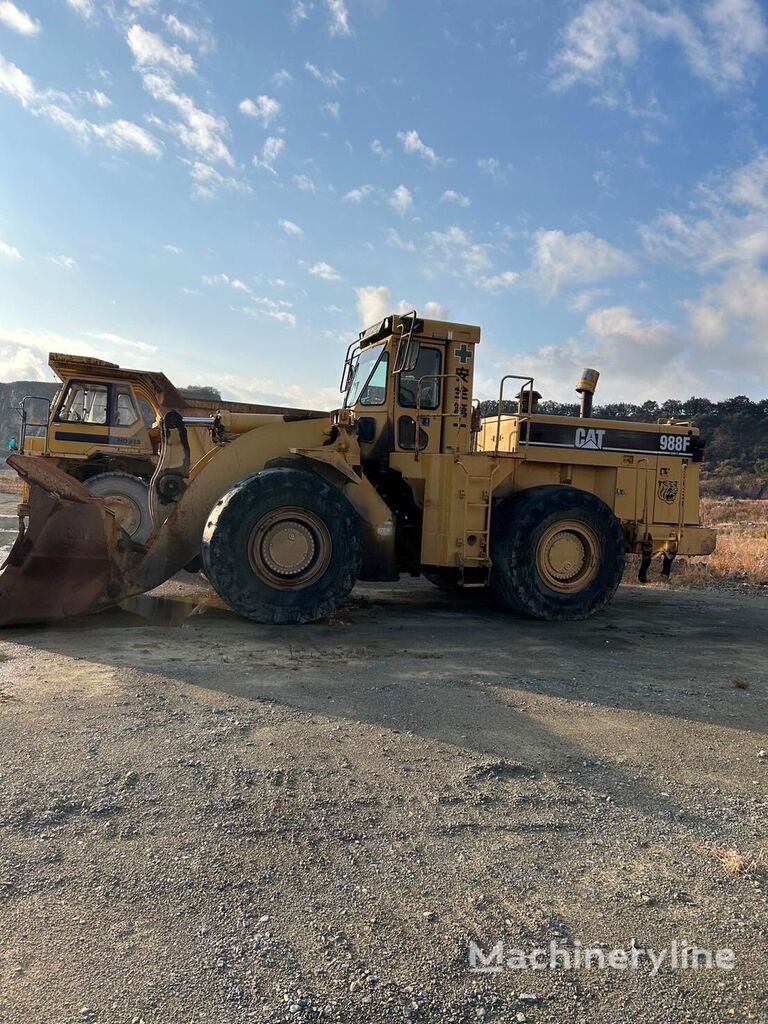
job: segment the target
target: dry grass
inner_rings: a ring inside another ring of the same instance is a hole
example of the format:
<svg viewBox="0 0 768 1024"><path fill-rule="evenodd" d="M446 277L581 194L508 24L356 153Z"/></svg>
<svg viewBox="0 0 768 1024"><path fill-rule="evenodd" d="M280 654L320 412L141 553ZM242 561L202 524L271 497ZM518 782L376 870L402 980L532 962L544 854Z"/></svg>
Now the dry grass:
<svg viewBox="0 0 768 1024"><path fill-rule="evenodd" d="M768 527L768 500L754 500L731 498L718 499L702 498L700 503L702 520L704 525L712 527Z"/></svg>
<svg viewBox="0 0 768 1024"><path fill-rule="evenodd" d="M764 872L768 869L768 847L764 847L757 850L743 853L731 848L709 847L706 851L709 856L719 861L726 872L733 877L746 876Z"/></svg>
<svg viewBox="0 0 768 1024"><path fill-rule="evenodd" d="M717 529L717 549L711 556L677 560L674 571L675 581L686 586L704 585L708 583L729 581L757 587L768 586L768 500L745 500L729 498L719 500L703 499L701 505L703 524Z"/></svg>

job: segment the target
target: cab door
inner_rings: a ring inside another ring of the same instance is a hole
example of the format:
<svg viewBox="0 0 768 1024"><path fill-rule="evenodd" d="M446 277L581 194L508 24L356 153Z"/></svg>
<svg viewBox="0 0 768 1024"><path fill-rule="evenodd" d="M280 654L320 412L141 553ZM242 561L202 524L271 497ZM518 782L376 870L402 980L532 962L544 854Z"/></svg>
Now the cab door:
<svg viewBox="0 0 768 1024"><path fill-rule="evenodd" d="M395 375L394 417L395 437L395 447L397 451L416 451L430 453L438 453L441 447L442 406L444 385L443 369L444 347L429 345L421 341L417 360L413 369L404 369Z"/></svg>
<svg viewBox="0 0 768 1024"><path fill-rule="evenodd" d="M153 450L148 432L137 400L132 388L124 384L111 385L110 420L109 443L128 453L141 453L151 457Z"/></svg>

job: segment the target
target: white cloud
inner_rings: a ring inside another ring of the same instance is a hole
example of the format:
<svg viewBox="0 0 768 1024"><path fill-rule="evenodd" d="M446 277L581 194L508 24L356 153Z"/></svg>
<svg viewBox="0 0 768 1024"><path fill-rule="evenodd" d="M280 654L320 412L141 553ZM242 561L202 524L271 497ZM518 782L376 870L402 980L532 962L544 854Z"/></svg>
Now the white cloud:
<svg viewBox="0 0 768 1024"><path fill-rule="evenodd" d="M164 244L163 249L167 252L173 255L180 255L183 253L183 249L175 245L171 244Z"/></svg>
<svg viewBox="0 0 768 1024"><path fill-rule="evenodd" d="M0 380L5 381L25 380L30 381L42 381L50 379L50 372L44 359L41 354L19 346L3 344L3 333L0 329Z"/></svg>
<svg viewBox="0 0 768 1024"><path fill-rule="evenodd" d="M176 15L166 14L163 19L167 29L178 38L189 44L196 46L201 53L205 54L216 48L216 41L212 33L205 29L190 25L180 20Z"/></svg>
<svg viewBox="0 0 768 1024"><path fill-rule="evenodd" d="M390 289L385 286L368 286L355 288L360 326L364 329L377 323L393 312L402 315L409 313L415 308L422 315L431 319L444 321L449 319L450 313L446 306L434 301L428 301L420 305L404 300L394 303L392 298Z"/></svg>
<svg viewBox="0 0 768 1024"><path fill-rule="evenodd" d="M255 101L248 98L242 100L239 106L240 112L246 116L258 119L267 127L278 115L281 109L281 103L275 99L265 95L259 95Z"/></svg>
<svg viewBox="0 0 768 1024"><path fill-rule="evenodd" d="M674 43L680 47L693 74L705 81L717 91L723 92L746 81L768 48L768 32L758 0L711 0L695 6L696 19L679 3L671 2L661 7L639 0L588 0L563 31L561 47L552 64L554 88L566 89L579 82L602 86L620 81L624 71L637 61L646 42Z"/></svg>
<svg viewBox="0 0 768 1024"><path fill-rule="evenodd" d="M142 341L132 339L110 332L86 332L88 337L103 341L120 347L134 349L146 353L154 353L158 351L157 347Z"/></svg>
<svg viewBox="0 0 768 1024"><path fill-rule="evenodd" d="M144 129L132 122L121 120L99 124L77 117L61 106L61 102L72 103L71 98L59 93L38 90L32 78L11 62L0 56L0 91L11 96L33 115L43 117L66 130L84 144L94 140L100 141L113 150L121 151L135 149L145 154L158 157L162 154L162 148L158 140Z"/></svg>
<svg viewBox="0 0 768 1024"><path fill-rule="evenodd" d="M634 266L632 258L614 246L586 231L570 235L560 230L539 230L535 238L533 272L539 286L547 296L552 297L566 284L589 283L630 272Z"/></svg>
<svg viewBox="0 0 768 1024"><path fill-rule="evenodd" d="M89 127L95 136L102 141L111 149L118 151L137 149L147 155L158 157L162 151L159 142L143 128L129 121L119 119L105 124L94 124Z"/></svg>
<svg viewBox="0 0 768 1024"><path fill-rule="evenodd" d="M285 234L290 236L297 237L302 236L304 233L303 229L295 223L289 220L280 218L278 224Z"/></svg>
<svg viewBox="0 0 768 1024"><path fill-rule="evenodd" d="M376 192L375 188L369 184L365 184L347 192L342 198L342 201L355 204L359 204Z"/></svg>
<svg viewBox="0 0 768 1024"><path fill-rule="evenodd" d="M191 97L177 91L174 82L167 74L149 72L142 75L143 87L155 100L169 104L181 114L182 120L164 125L158 122L176 135L184 148L207 161L214 161L223 163L230 167L235 167L235 161L224 139L229 134L229 126L226 118L212 114L199 108Z"/></svg>
<svg viewBox="0 0 768 1024"><path fill-rule="evenodd" d="M437 155L433 148L426 145L420 137L417 131L413 130L404 132L397 132L397 138L401 143L405 153L418 156L433 168L443 162Z"/></svg>
<svg viewBox="0 0 768 1024"><path fill-rule="evenodd" d="M389 203L399 214L403 215L409 211L413 205L413 199L412 194L408 188L403 185L399 185L394 189L389 198Z"/></svg>
<svg viewBox="0 0 768 1024"><path fill-rule="evenodd" d="M655 259L691 266L701 273L738 263L754 263L768 256L768 153L763 152L716 185L699 186L692 213L681 214L669 210L661 212L651 224L641 227L640 234L647 252Z"/></svg>
<svg viewBox="0 0 768 1024"><path fill-rule="evenodd" d="M367 286L357 288L356 293L360 327L365 329L381 321L392 311L391 292L386 286Z"/></svg>
<svg viewBox="0 0 768 1024"><path fill-rule="evenodd" d="M76 13L84 19L89 20L93 18L96 12L93 0L66 0L67 5Z"/></svg>
<svg viewBox="0 0 768 1024"><path fill-rule="evenodd" d="M297 321L295 314L283 310L273 311L269 311L267 315L279 322L287 324L292 328L295 328Z"/></svg>
<svg viewBox="0 0 768 1024"><path fill-rule="evenodd" d="M139 67L166 68L177 73L193 73L195 66L192 57L184 52L175 44L170 46L157 34L147 30L138 24L132 24L128 30L126 40Z"/></svg>
<svg viewBox="0 0 768 1024"><path fill-rule="evenodd" d="M514 286L518 281L520 276L519 273L512 271L506 271L491 276L480 278L478 283L481 288L493 294L498 294Z"/></svg>
<svg viewBox="0 0 768 1024"><path fill-rule="evenodd" d="M316 66L310 62L305 62L305 69L309 74L324 85L331 88L336 88L346 79L333 69L323 72Z"/></svg>
<svg viewBox="0 0 768 1024"><path fill-rule="evenodd" d="M312 179L305 175L295 175L293 179L297 187L302 191L308 192L312 194L316 193L316 184Z"/></svg>
<svg viewBox="0 0 768 1024"><path fill-rule="evenodd" d="M330 19L330 25L329 30L331 36L351 36L348 11L344 0L325 0Z"/></svg>
<svg viewBox="0 0 768 1024"><path fill-rule="evenodd" d="M293 82L293 75L286 69L281 69L272 76L272 82L277 87L285 87Z"/></svg>
<svg viewBox="0 0 768 1024"><path fill-rule="evenodd" d="M13 261L21 261L22 258L21 254L17 248L1 240L0 241L0 256Z"/></svg>
<svg viewBox="0 0 768 1024"><path fill-rule="evenodd" d="M106 109L112 105L112 102L106 94L99 90L92 90L85 93L86 99L94 105L102 109Z"/></svg>
<svg viewBox="0 0 768 1024"><path fill-rule="evenodd" d="M234 290L242 292L247 294L251 294L251 290L248 285L238 278L232 278L226 274L221 273L210 275L204 275L201 279L203 284L209 287L225 286Z"/></svg>
<svg viewBox="0 0 768 1024"><path fill-rule="evenodd" d="M476 282L478 279L487 277L488 271L492 270L492 261L489 254L489 246L474 242L469 234L459 227L454 225L442 232L432 232L429 236L432 260L446 273Z"/></svg>
<svg viewBox="0 0 768 1024"><path fill-rule="evenodd" d="M592 289L586 289L578 293L572 298L568 304L568 308L575 312L584 312L597 304L598 300L609 293L609 289L601 288L594 288Z"/></svg>
<svg viewBox="0 0 768 1024"><path fill-rule="evenodd" d="M285 149L285 142L283 138L273 136L269 136L265 142L260 157L254 156L253 159L254 166L268 171L273 174L277 174L274 167L276 161Z"/></svg>
<svg viewBox="0 0 768 1024"><path fill-rule="evenodd" d="M309 267L308 272L311 275L322 279L329 282L335 282L343 279L328 262L320 261Z"/></svg>
<svg viewBox="0 0 768 1024"><path fill-rule="evenodd" d="M0 22L13 31L25 36L33 36L41 31L41 24L9 0L0 0Z"/></svg>
<svg viewBox="0 0 768 1024"><path fill-rule="evenodd" d="M397 230L393 229L389 229L387 236L387 243L393 247L398 248L404 251L415 252L417 247L414 242L402 238Z"/></svg>
<svg viewBox="0 0 768 1024"><path fill-rule="evenodd" d="M201 161L190 161L184 160L189 168L190 177L193 183L192 196L197 199L212 199L220 193L225 191L246 193L250 192L249 186L235 177L223 174L211 165Z"/></svg>
<svg viewBox="0 0 768 1024"><path fill-rule="evenodd" d="M471 200L466 196L454 190L450 189L443 192L440 199L440 203L452 203L465 209L471 205Z"/></svg>
<svg viewBox="0 0 768 1024"><path fill-rule="evenodd" d="M62 269L69 271L76 271L80 269L78 262L72 257L64 255L47 257L50 262Z"/></svg>
<svg viewBox="0 0 768 1024"><path fill-rule="evenodd" d="M388 160L391 156L391 150L387 149L379 139L373 139L370 145L370 150L382 160Z"/></svg>
<svg viewBox="0 0 768 1024"><path fill-rule="evenodd" d="M0 328L0 380L27 379L48 380L52 377L47 365L48 354L52 351L102 358L114 359L115 355L111 348L152 353L157 351L156 347L143 342L124 337L116 333L83 331L78 333L64 335L56 332L35 330L27 328ZM105 351L104 344L111 347ZM94 346L93 341L102 342Z"/></svg>
<svg viewBox="0 0 768 1024"><path fill-rule="evenodd" d="M340 119L340 106L339 102L328 102L322 105L321 110L337 121Z"/></svg>
<svg viewBox="0 0 768 1024"><path fill-rule="evenodd" d="M483 158L479 158L476 163L479 170L483 173L488 175L497 181L501 182L506 180L506 173L500 161L494 157L487 157Z"/></svg>

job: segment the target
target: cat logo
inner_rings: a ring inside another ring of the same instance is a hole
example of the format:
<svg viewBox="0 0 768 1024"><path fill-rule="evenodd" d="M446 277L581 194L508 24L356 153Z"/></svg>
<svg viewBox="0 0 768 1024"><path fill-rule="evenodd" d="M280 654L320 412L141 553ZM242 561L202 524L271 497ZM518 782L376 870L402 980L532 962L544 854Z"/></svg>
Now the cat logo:
<svg viewBox="0 0 768 1024"><path fill-rule="evenodd" d="M582 449L602 450L606 431L605 429L585 428L581 427L576 429L575 436L575 447Z"/></svg>
<svg viewBox="0 0 768 1024"><path fill-rule="evenodd" d="M671 480L661 480L658 484L658 495L661 500L669 504L674 503L678 493L678 485L677 481Z"/></svg>

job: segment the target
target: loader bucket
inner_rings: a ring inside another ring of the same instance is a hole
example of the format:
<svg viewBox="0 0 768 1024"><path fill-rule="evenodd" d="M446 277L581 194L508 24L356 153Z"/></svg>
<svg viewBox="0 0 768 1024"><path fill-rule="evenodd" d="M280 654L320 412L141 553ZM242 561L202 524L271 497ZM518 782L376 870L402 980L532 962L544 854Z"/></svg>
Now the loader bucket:
<svg viewBox="0 0 768 1024"><path fill-rule="evenodd" d="M0 626L54 620L96 612L115 604L123 595L123 574L135 550L129 537L118 525L112 512L77 481L40 458L18 455L8 457L8 462L29 484L28 524L24 526L21 520L19 534L0 573Z"/></svg>

